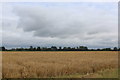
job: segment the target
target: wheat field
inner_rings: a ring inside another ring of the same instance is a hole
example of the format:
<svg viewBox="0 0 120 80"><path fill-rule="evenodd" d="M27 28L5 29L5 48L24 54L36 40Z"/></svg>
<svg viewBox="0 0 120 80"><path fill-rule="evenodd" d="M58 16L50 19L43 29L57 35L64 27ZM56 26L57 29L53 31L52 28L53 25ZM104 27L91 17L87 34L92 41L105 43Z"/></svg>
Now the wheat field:
<svg viewBox="0 0 120 80"><path fill-rule="evenodd" d="M35 52L29 51L8 51L4 52L6 51L2 52L2 71L2 77L5 78L51 78L58 77L66 75L80 74L81 75L87 75L91 73L95 73L99 71L103 71L107 69L114 69L118 67L118 52L116 51L33 51ZM84 77L82 76L81 76L79 77Z"/></svg>
<svg viewBox="0 0 120 80"><path fill-rule="evenodd" d="M2 79L2 52L0 52L0 79Z"/></svg>

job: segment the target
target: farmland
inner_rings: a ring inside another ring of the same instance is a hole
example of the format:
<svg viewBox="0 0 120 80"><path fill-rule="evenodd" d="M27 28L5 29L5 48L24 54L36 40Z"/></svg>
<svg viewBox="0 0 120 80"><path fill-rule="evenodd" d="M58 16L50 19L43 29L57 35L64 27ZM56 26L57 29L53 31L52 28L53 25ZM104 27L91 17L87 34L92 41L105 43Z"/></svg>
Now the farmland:
<svg viewBox="0 0 120 80"><path fill-rule="evenodd" d="M80 78L85 76L88 75L88 77L92 77L91 76L91 74L95 74L100 72L104 72L108 73L109 71L106 72L106 70L109 70L114 72L117 69L118 65L118 52L116 51L20 51L3 51L2 54L2 63L3 61L2 68L3 72L2 73L2 77L5 78L60 78L65 77L65 78L72 75L72 77ZM96 76L92 76L93 77L98 77ZM118 74L114 75L117 76L117 75Z"/></svg>

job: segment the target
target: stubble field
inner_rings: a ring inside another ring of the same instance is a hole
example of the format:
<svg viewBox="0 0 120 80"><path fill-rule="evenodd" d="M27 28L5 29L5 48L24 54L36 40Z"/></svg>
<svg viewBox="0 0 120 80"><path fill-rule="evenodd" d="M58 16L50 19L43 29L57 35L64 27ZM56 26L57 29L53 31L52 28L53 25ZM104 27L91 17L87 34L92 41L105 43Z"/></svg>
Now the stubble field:
<svg viewBox="0 0 120 80"><path fill-rule="evenodd" d="M92 74L102 71L108 70L117 69L118 65L118 52L116 51L33 51L35 52L27 51L8 51L4 52L6 51L2 52L2 77L5 78L52 78L60 78L65 77L63 78L70 77L77 78L86 77Z"/></svg>

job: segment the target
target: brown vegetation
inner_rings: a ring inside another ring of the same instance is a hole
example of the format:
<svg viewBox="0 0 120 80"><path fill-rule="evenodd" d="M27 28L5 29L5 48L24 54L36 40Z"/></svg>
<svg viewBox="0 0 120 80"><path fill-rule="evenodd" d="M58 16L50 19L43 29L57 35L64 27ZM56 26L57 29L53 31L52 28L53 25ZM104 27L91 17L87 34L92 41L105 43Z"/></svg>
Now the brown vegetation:
<svg viewBox="0 0 120 80"><path fill-rule="evenodd" d="M2 52L0 52L0 79L2 79Z"/></svg>
<svg viewBox="0 0 120 80"><path fill-rule="evenodd" d="M85 75L91 73L95 73L95 72L107 69L117 68L118 62L118 52L116 51L64 51L52 52L48 51L34 52L26 52L22 51L20 52L14 51L16 52L12 52L8 51L10 52L4 52L2 53L3 63L3 74L3 78L40 78L53 77L57 77L67 75L78 74Z"/></svg>

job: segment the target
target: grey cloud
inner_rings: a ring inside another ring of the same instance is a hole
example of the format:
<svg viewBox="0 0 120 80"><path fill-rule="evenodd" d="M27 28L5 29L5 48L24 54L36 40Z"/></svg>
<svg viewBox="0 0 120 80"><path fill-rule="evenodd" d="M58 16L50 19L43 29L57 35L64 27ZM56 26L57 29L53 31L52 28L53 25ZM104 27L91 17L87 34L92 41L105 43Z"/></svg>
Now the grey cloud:
<svg viewBox="0 0 120 80"><path fill-rule="evenodd" d="M19 22L18 26L23 28L25 32L26 31L34 31L34 35L36 36L43 37L68 37L76 35L76 34L79 35L83 33L84 33L85 27L83 23L81 18L84 18L78 15L80 14L73 14L73 13L68 11L68 12L63 10L62 12L62 10L60 11L56 9L52 9L42 8L43 9L39 8L41 7L37 8L37 10L33 7L32 9L29 7L25 9L17 9L17 14L20 18L20 22Z"/></svg>
<svg viewBox="0 0 120 80"><path fill-rule="evenodd" d="M34 46L40 45L47 46L51 45L64 46L74 46L85 45L93 47L97 47L114 46L117 44L117 28L117 16L112 13L108 12L103 9L104 10L99 10L98 8L88 7L90 6L85 7L83 6L75 8L74 7L70 8L62 7L50 7L27 5L28 6L23 5L25 6L13 6L13 10L12 14L13 14L17 15L15 17L19 18L14 20L5 19L4 22L4 27L3 34L5 35L3 38L4 40L3 44L14 46L25 46L36 45Z"/></svg>
<svg viewBox="0 0 120 80"><path fill-rule="evenodd" d="M75 37L77 36L78 38L83 36L86 33L88 33L88 35L93 34L102 33L111 31L112 30L107 28L112 28L118 24L114 23L116 20L116 18L108 13L108 15L104 15L103 12L106 13L105 11L101 11L96 10L96 12L91 11L91 7L90 9L88 8L84 10L83 11L80 7L81 11L78 12L78 13L71 10L55 8L38 7L28 6L30 7L25 6L23 7L18 7L15 11L16 13L19 17L19 22L18 27L24 28L23 29L24 31L29 32L34 32L34 36L43 37L55 37L60 38ZM111 20L113 21L111 24Z"/></svg>

